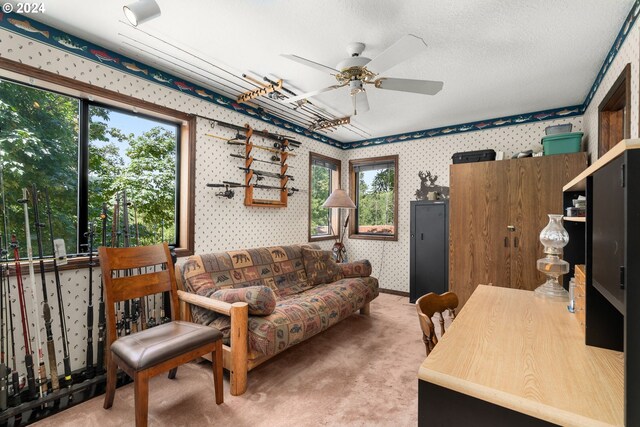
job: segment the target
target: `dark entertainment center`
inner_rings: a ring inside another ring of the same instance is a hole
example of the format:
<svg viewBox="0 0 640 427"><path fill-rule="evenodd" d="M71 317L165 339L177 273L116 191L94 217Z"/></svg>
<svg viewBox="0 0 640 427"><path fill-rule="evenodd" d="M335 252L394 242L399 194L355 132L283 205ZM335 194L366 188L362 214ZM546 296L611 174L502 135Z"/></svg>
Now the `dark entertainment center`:
<svg viewBox="0 0 640 427"><path fill-rule="evenodd" d="M571 237L565 252L565 259L571 264L572 270L578 264L586 264L586 314L585 343L589 345L624 352L624 394L625 426L640 426L640 365L636 362L640 361L640 309L640 238L640 140L623 140L600 158L591 166L564 187L564 207L570 207L573 199L580 195L587 195L587 210L586 219L565 218L565 226ZM570 277L565 277L566 286Z"/></svg>

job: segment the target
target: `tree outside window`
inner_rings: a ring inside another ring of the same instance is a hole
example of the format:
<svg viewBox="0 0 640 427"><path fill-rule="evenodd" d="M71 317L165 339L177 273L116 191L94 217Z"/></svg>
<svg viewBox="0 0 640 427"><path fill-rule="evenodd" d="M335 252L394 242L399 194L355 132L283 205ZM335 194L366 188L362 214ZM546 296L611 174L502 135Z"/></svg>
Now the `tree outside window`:
<svg viewBox="0 0 640 427"><path fill-rule="evenodd" d="M352 160L350 162L351 195L357 206L355 220L351 226L350 238L388 239L393 240L397 239L397 156L386 157Z"/></svg>
<svg viewBox="0 0 640 427"><path fill-rule="evenodd" d="M26 256L25 230L23 206L17 202L22 196L22 188L30 188L35 183L39 192L47 188L50 195L54 238L64 238L67 254L83 252L80 247L87 224L78 224L79 213L83 212L89 220L98 223L103 201L108 204L110 225L115 193L126 189L128 194L132 228L129 233L135 237L133 213L137 213L140 233L139 245L159 242L162 235L170 242L175 242L176 229L178 125L155 120L145 116L128 114L103 106L89 105L88 124L84 130L80 112L87 101L8 81L0 81L0 171L2 179L5 217L2 224L2 248L6 248L5 235L15 234L21 246L21 256ZM88 182L88 204L81 204L80 182L84 179ZM52 255L47 228L43 228L44 256ZM39 197L41 221L46 220L44 196ZM79 160L88 149L88 163L83 171ZM31 236L35 239L32 204L30 200ZM103 243L96 235L95 246ZM34 250L37 254L36 245L33 241ZM82 141L89 141L83 147Z"/></svg>
<svg viewBox="0 0 640 427"><path fill-rule="evenodd" d="M309 241L334 239L338 230L339 214L338 209L330 209L321 207L333 190L340 188L340 177L341 161L315 153L310 153L310 170L309 215Z"/></svg>

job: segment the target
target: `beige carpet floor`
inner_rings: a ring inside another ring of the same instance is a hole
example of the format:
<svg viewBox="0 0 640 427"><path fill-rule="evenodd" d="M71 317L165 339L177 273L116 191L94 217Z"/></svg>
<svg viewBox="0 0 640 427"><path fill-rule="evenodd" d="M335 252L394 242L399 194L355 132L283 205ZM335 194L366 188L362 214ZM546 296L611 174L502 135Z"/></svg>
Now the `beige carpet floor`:
<svg viewBox="0 0 640 427"><path fill-rule="evenodd" d="M243 396L230 396L228 378L225 371L224 404L216 406L213 396L211 366L208 362L188 364L180 368L176 380L169 380L164 375L152 379L150 384L149 425L154 426L411 426L417 425L417 371L425 356L415 308L407 298L382 293L372 304L370 316L353 315L326 331L286 351L250 372L248 376L248 390ZM37 423L36 426L134 426L133 384L117 389L114 405L110 410L102 409L103 397L98 397Z"/></svg>

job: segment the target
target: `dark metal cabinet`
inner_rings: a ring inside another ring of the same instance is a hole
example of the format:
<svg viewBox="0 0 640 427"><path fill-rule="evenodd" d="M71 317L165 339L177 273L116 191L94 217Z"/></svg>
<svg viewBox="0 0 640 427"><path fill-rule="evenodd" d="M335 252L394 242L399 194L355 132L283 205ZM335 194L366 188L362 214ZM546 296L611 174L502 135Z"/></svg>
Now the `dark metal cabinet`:
<svg viewBox="0 0 640 427"><path fill-rule="evenodd" d="M441 294L448 290L448 268L449 242L448 201L444 200L437 201L411 201L410 244L410 302L414 302L419 297L430 292Z"/></svg>

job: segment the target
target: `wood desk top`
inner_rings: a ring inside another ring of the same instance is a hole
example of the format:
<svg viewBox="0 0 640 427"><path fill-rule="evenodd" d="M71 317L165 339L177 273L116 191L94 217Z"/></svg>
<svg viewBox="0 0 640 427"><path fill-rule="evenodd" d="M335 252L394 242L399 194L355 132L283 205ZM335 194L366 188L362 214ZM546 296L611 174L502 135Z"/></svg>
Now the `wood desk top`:
<svg viewBox="0 0 640 427"><path fill-rule="evenodd" d="M624 361L622 353L585 345L578 320L566 308L567 303L540 298L529 291L481 285L477 288L438 344L421 365L418 376L422 380L541 419L564 426L624 426Z"/></svg>

